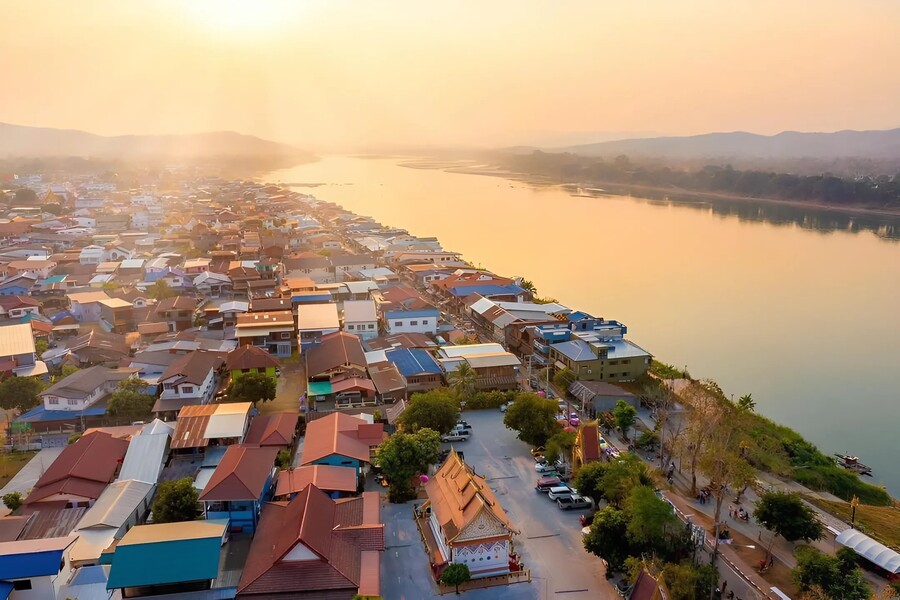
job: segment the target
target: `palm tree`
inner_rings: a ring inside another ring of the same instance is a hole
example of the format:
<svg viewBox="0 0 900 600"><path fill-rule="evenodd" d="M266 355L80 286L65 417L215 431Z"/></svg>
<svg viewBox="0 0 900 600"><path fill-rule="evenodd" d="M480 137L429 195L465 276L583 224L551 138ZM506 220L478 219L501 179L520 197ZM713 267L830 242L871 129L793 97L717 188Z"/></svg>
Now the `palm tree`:
<svg viewBox="0 0 900 600"><path fill-rule="evenodd" d="M755 402L752 398L752 394L745 394L738 399L737 405L739 409L749 412L753 412L755 409Z"/></svg>
<svg viewBox="0 0 900 600"><path fill-rule="evenodd" d="M537 292L535 284L529 280L522 280L519 286L523 289L529 292L534 296Z"/></svg>
<svg viewBox="0 0 900 600"><path fill-rule="evenodd" d="M477 374L467 362L461 362L457 368L448 375L448 379L452 388L460 399L464 401L469 399L474 391L477 378Z"/></svg>

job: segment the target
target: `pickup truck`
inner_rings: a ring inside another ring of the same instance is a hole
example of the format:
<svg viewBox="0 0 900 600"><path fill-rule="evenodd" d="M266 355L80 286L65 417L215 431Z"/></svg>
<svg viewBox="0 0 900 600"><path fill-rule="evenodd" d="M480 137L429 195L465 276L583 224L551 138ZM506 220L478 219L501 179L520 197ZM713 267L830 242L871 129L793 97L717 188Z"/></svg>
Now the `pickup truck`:
<svg viewBox="0 0 900 600"><path fill-rule="evenodd" d="M556 499L559 510L567 510L575 508L588 508L592 506L592 501L589 499L579 495L575 494L568 496L563 496Z"/></svg>
<svg viewBox="0 0 900 600"><path fill-rule="evenodd" d="M453 431L449 433L441 436L441 441L446 443L447 442L464 442L468 440L470 436L467 432L463 431Z"/></svg>

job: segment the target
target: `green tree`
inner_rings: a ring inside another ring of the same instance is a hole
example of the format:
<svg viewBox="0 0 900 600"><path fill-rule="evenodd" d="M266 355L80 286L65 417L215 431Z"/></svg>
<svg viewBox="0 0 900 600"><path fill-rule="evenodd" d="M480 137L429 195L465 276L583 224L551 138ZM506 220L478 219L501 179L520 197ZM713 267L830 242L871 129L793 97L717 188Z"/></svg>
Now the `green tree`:
<svg viewBox="0 0 900 600"><path fill-rule="evenodd" d="M61 368L61 377L66 377L80 370L77 366L69 364L64 364Z"/></svg>
<svg viewBox="0 0 900 600"><path fill-rule="evenodd" d="M278 468L282 470L288 470L291 466L291 455L290 451L286 449L281 449L278 453L276 457L276 464Z"/></svg>
<svg viewBox="0 0 900 600"><path fill-rule="evenodd" d="M616 422L616 425L620 430L625 438L628 439L628 431L633 426L636 421L637 415L637 410L625 401L620 399L617 402L612 412Z"/></svg>
<svg viewBox="0 0 900 600"><path fill-rule="evenodd" d="M791 573L801 592L807 592L815 588L819 589L829 598L844 600L869 600L872 590L865 580L862 572L857 566L857 556L851 548L842 548L837 551L836 556L825 555L811 546L796 549L797 566Z"/></svg>
<svg viewBox="0 0 900 600"><path fill-rule="evenodd" d="M821 523L817 520L815 511L805 503L799 494L779 491L767 491L760 496L753 513L757 521L764 527L775 534L791 542L801 539L808 541L820 539L824 533Z"/></svg>
<svg viewBox="0 0 900 600"><path fill-rule="evenodd" d="M443 434L449 432L458 421L460 413L459 404L448 388L439 388L423 393L413 394L407 407L399 417L399 422L405 431L414 432L425 427Z"/></svg>
<svg viewBox="0 0 900 600"><path fill-rule="evenodd" d="M519 393L516 399L504 415L504 424L511 429L517 431L519 439L535 446L542 446L546 444L547 440L560 430L562 425L557 421L558 407L555 401L539 397L535 393Z"/></svg>
<svg viewBox="0 0 900 600"><path fill-rule="evenodd" d="M40 339L35 341L35 351L38 357L40 357L48 350L49 346L48 342L44 339Z"/></svg>
<svg viewBox="0 0 900 600"><path fill-rule="evenodd" d="M19 492L10 492L2 496L2 500L4 504L10 511L14 511L18 509L22 504L22 494Z"/></svg>
<svg viewBox="0 0 900 600"><path fill-rule="evenodd" d="M459 585L463 584L471 579L471 574L467 565L460 563L450 563L441 574L440 579L443 584L449 586L454 586L456 594L459 595Z"/></svg>
<svg viewBox="0 0 900 600"><path fill-rule="evenodd" d="M14 201L17 206L22 205L22 206L36 204L38 201L38 197L35 191L28 188L20 188L14 191Z"/></svg>
<svg viewBox="0 0 900 600"><path fill-rule="evenodd" d="M751 412L755 411L756 402L752 398L752 394L745 394L738 399L737 406L740 410Z"/></svg>
<svg viewBox="0 0 900 600"><path fill-rule="evenodd" d="M193 484L193 480L190 476L177 480L164 482L159 485L152 509L154 523L164 523L190 521L197 519L199 509L199 495Z"/></svg>
<svg viewBox="0 0 900 600"><path fill-rule="evenodd" d="M576 374L568 368L557 371L553 376L552 381L554 386L564 394L568 391L569 386L577 379Z"/></svg>
<svg viewBox="0 0 900 600"><path fill-rule="evenodd" d="M413 478L418 474L427 472L429 466L437 461L440 447L440 434L432 429L423 428L414 433L396 432L379 446L375 454L375 461L386 477L389 485L388 494L390 502L401 503L415 497Z"/></svg>
<svg viewBox="0 0 900 600"><path fill-rule="evenodd" d="M549 438L545 445L545 456L551 463L563 458L564 462L568 462L571 458L576 439L576 432L559 431Z"/></svg>
<svg viewBox="0 0 900 600"><path fill-rule="evenodd" d="M43 390L43 384L37 379L30 377L11 377L0 383L0 407L7 409L11 409L15 408L23 412L35 407L39 402L38 394Z"/></svg>
<svg viewBox="0 0 900 600"><path fill-rule="evenodd" d="M606 561L608 567L606 572L608 579L613 573L623 570L626 560L631 554L627 539L628 519L624 511L608 506L595 513L589 532L585 535L583 541L585 549Z"/></svg>
<svg viewBox="0 0 900 600"><path fill-rule="evenodd" d="M146 392L146 383L136 378L130 378L120 382L107 403L107 413L114 417L134 421L146 418L150 415L155 401L154 397Z"/></svg>
<svg viewBox="0 0 900 600"><path fill-rule="evenodd" d="M147 288L147 293L149 297L158 301L173 297L177 294L174 291L164 280L159 280Z"/></svg>
<svg viewBox="0 0 900 600"><path fill-rule="evenodd" d="M41 205L41 211L48 213L58 216L61 214L63 209L59 203L49 203Z"/></svg>
<svg viewBox="0 0 900 600"><path fill-rule="evenodd" d="M648 466L638 456L631 454L626 454L611 462L607 468L600 483L600 489L604 498L615 506L621 506L631 493L633 489L639 486L652 486L654 482Z"/></svg>
<svg viewBox="0 0 900 600"><path fill-rule="evenodd" d="M529 292L533 296L537 295L537 290L535 285L532 281L523 279L519 284L519 287Z"/></svg>
<svg viewBox="0 0 900 600"><path fill-rule="evenodd" d="M277 384L274 378L264 373L251 372L242 375L238 378L232 380L228 387L228 394L229 400L239 402L250 402L252 403L269 401L275 399L277 388Z"/></svg>
<svg viewBox="0 0 900 600"><path fill-rule="evenodd" d="M448 375L448 381L462 403L468 401L474 393L477 380L477 374L467 362L461 362L455 370L451 371Z"/></svg>
<svg viewBox="0 0 900 600"><path fill-rule="evenodd" d="M658 497L652 488L642 485L638 485L632 489L626 501L626 512L630 518L627 527L627 533L632 543L636 546L655 550L662 554L671 555L675 549L672 545L672 541L677 539L684 528L670 504Z"/></svg>
<svg viewBox="0 0 900 600"><path fill-rule="evenodd" d="M595 506L599 505L600 501L604 499L602 487L602 482L610 463L606 463L601 461L596 461L584 465L579 468L574 479L574 485L581 495L593 499Z"/></svg>
<svg viewBox="0 0 900 600"><path fill-rule="evenodd" d="M709 598L718 580L718 574L715 568L708 564L698 566L689 561L683 561L679 563L667 563L662 571L662 575L670 594L671 600L694 600L700 598Z"/></svg>

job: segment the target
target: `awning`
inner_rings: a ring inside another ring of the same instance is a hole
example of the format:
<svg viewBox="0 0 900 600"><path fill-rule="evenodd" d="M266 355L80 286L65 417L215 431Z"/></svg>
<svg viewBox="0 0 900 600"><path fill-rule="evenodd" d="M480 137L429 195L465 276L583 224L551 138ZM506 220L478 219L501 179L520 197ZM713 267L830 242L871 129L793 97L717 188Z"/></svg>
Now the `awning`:
<svg viewBox="0 0 900 600"><path fill-rule="evenodd" d="M14 369L15 374L19 377L27 377L44 375L48 373L48 369L46 365L43 361L35 361L35 363L28 368Z"/></svg>
<svg viewBox="0 0 900 600"><path fill-rule="evenodd" d="M900 554L855 529L848 529L836 536L836 541L844 546L852 549L859 555L878 566L893 574L900 574Z"/></svg>
<svg viewBox="0 0 900 600"><path fill-rule="evenodd" d="M332 394L332 384L329 382L309 382L307 388L308 386L308 396L326 396Z"/></svg>

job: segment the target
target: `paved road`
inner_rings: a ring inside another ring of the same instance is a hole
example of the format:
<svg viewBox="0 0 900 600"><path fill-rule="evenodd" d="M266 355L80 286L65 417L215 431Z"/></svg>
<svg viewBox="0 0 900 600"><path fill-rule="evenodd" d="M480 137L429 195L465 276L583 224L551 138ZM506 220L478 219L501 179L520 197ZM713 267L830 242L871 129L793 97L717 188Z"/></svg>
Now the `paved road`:
<svg viewBox="0 0 900 600"><path fill-rule="evenodd" d="M463 417L473 426L473 434L469 441L457 445L457 449L464 451L466 462L487 479L501 504L513 523L522 530L521 535L514 537L515 550L520 554L526 567L532 570L532 582L465 592L467 598L478 600L507 599L511 600L564 598L568 600L591 599L614 599L619 597L605 579L601 561L583 549L577 511L560 511L545 495L536 493L533 488L536 476L529 446L516 439L515 433L505 428L500 411L467 411ZM430 580L427 560L417 531L413 522L411 505L387 505L383 516L386 527L386 551L382 571L384 597L401 600L436 597L436 588Z"/></svg>

